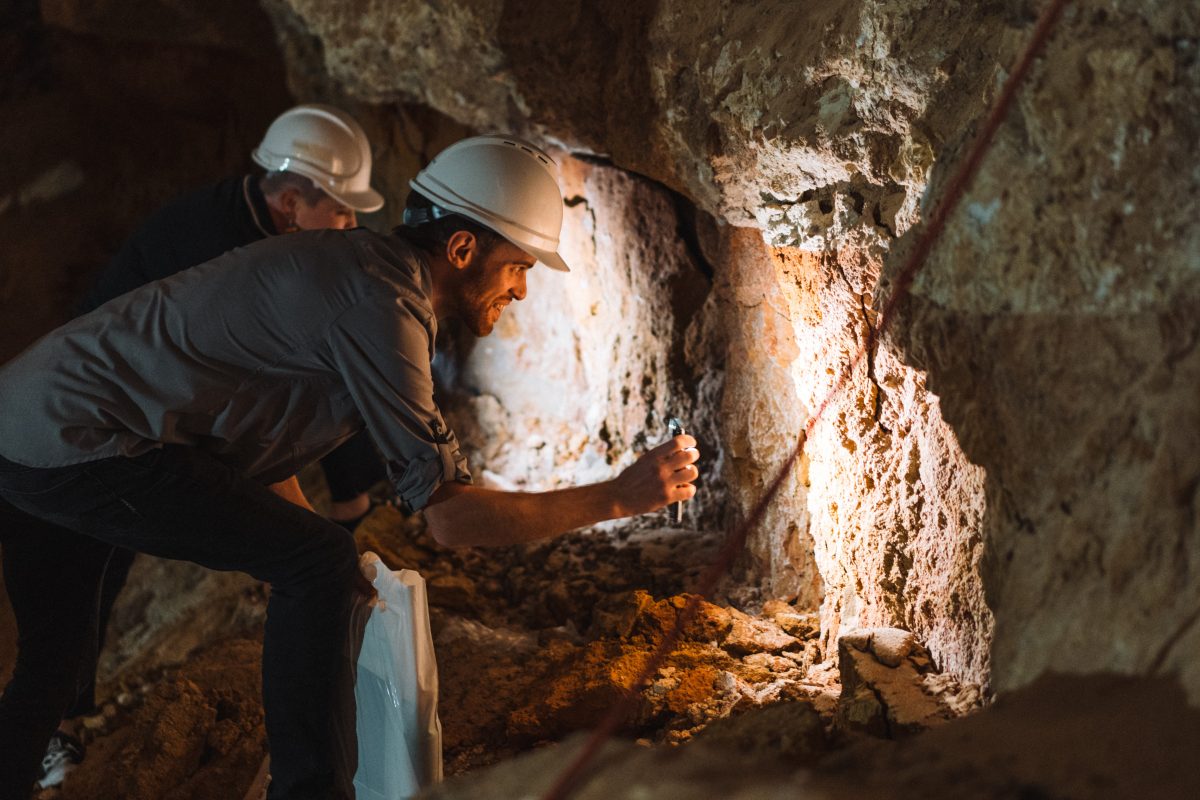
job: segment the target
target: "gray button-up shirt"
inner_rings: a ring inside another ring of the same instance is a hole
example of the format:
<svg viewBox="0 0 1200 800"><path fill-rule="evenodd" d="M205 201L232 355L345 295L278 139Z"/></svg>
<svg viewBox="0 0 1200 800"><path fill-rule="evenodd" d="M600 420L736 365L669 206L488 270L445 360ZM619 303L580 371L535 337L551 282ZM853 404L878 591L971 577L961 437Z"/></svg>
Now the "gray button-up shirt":
<svg viewBox="0 0 1200 800"><path fill-rule="evenodd" d="M441 482L470 480L465 459L435 404L430 366L436 331L428 267L420 253L398 237L361 230L301 232L258 242L124 295L50 333L0 369L0 456L31 467L56 467L116 456L135 456L167 442L200 447L246 475L265 482L278 482L330 451L366 425L385 458L397 494L410 508L421 508Z"/></svg>

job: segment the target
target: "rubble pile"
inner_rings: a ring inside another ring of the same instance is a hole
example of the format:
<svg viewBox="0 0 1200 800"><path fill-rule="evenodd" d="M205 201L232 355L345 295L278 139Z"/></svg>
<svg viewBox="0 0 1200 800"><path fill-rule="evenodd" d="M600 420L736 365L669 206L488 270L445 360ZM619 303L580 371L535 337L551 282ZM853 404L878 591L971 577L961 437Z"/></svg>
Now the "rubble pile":
<svg viewBox="0 0 1200 800"><path fill-rule="evenodd" d="M440 712L447 774L460 774L513 757L597 725L633 682L692 598L685 590L717 544L691 532L666 529L627 532L618 538L579 533L544 544L488 550L441 548L416 517L407 517L386 503L377 508L356 532L360 549L376 552L390 568L417 569L427 580L440 679ZM780 600L767 601L757 614L699 599L698 610L636 704L620 733L645 745L680 744L698 738L744 748L759 740L813 756L860 733L885 734L933 725L963 710L941 699L956 684L935 672L924 648L903 630L862 631L842 639L842 673L822 650L817 615ZM137 800L227 797L229 786L249 785L265 752L259 681L261 643L250 635L207 644L167 666L144 667L148 659L131 650L109 663L128 667L102 684L103 706L83 727L90 755L59 790L44 791L42 799L119 798ZM222 607L262 609L262 589L227 588ZM132 605L141 605L136 589L125 599L116 619L138 630ZM139 640L161 654L163 637ZM838 703L839 679L854 689ZM153 571L165 568L153 561L138 568ZM190 617L180 614L173 624L186 626ZM164 628L167 641L183 641Z"/></svg>
<svg viewBox="0 0 1200 800"><path fill-rule="evenodd" d="M688 584L712 556L717 543L695 533L668 529L625 533L622 538L579 533L549 543L496 550L447 550L436 545L417 521L384 506L360 528L360 543L394 568L415 568L427 578L441 684L441 712L448 774L475 768L598 724L642 670L689 600ZM861 733L888 736L922 729L980 707L981 692L937 671L926 649L908 632L892 629L858 631L842 639L841 671L821 646L818 615L778 599L765 602L757 614L704 601L624 724L623 734L651 744L686 742L715 722L779 704L799 703L822 720L821 727L833 737ZM872 710L865 699L879 696L885 703ZM840 690L842 680L854 687L852 698ZM869 724L875 716L887 724Z"/></svg>
<svg viewBox="0 0 1200 800"><path fill-rule="evenodd" d="M839 639L839 663L842 688L838 708L838 720L846 729L863 731L885 738L896 738L931 728L978 708L982 699L979 687L972 685L961 686L952 676L937 673L927 650L910 632L893 628L851 630Z"/></svg>
<svg viewBox="0 0 1200 800"><path fill-rule="evenodd" d="M241 792L230 787L248 787L267 753L260 683L261 641L233 639L210 646L186 664L151 675L133 691L122 691L96 716L85 720L83 736L88 752L84 762L69 774L61 789L49 789L38 795L46 800L193 800L241 797Z"/></svg>
<svg viewBox="0 0 1200 800"><path fill-rule="evenodd" d="M384 506L360 527L360 546L375 552L391 567L418 569L427 579L441 684L441 712L448 774L474 768L597 724L633 681L670 630L690 597L684 591L712 555L716 543L692 532L667 530L627 532L623 539L577 533L546 544L490 550L448 550L440 547L413 521ZM700 601L699 611L644 693L623 732L651 742L683 742L714 720L786 699L806 699L828 687L806 683L808 670L822 658L816 616L776 600L762 617Z"/></svg>

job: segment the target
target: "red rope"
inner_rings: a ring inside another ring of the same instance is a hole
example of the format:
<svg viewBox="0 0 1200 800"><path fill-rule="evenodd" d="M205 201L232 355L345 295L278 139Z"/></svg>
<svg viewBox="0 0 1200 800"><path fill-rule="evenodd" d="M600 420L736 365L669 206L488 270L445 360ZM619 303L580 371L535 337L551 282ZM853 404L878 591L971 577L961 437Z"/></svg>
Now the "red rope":
<svg viewBox="0 0 1200 800"><path fill-rule="evenodd" d="M965 193L1032 64L1044 46L1069 0L1051 0L1037 22L1029 43L1010 75L966 158L947 185L942 199L896 278L894 289L880 316L879 325L840 374L839 378L806 424L803 435L747 518L726 541L713 564L703 574L693 595L676 617L675 624L663 639L631 686L627 688L572 762L541 800L567 800L604 743L615 733L637 705L640 693L678 643L683 631L696 615L702 597L711 593L720 577L727 572L751 531L758 525L803 451L805 443L834 398L847 386L870 345L877 341L893 321L899 304L908 294L916 274L922 266L951 214Z"/></svg>

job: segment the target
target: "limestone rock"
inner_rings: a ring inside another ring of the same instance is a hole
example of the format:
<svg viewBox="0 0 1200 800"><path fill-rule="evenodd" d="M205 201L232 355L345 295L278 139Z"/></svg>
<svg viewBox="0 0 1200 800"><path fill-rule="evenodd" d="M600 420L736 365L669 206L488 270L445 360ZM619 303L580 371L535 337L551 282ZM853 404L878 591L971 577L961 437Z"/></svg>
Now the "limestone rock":
<svg viewBox="0 0 1200 800"><path fill-rule="evenodd" d="M796 609L790 604L785 601L776 599L772 599L763 603L762 608L762 614L765 616L773 616L780 613L795 613Z"/></svg>
<svg viewBox="0 0 1200 800"><path fill-rule="evenodd" d="M732 627L722 643L722 647L735 654L766 653L775 653L796 647L799 643L796 638L787 634L776 624L768 620L750 616L732 609Z"/></svg>
<svg viewBox="0 0 1200 800"><path fill-rule="evenodd" d="M964 26L1003 25L981 13L948 18L913 2L839 2L816 11L781 1L744 7L716 2L664 4L635 10L614 1L578 4L565 8L454 1L434 8L414 1L384 8L361 2L332 6L308 0L274 0L268 4L283 30L321 40L325 70L359 97L379 103L399 98L422 102L473 128L497 127L560 141L570 148L611 156L619 165L650 176L691 197L699 206L736 224L758 224L782 244L798 244L811 227L829 228L822 205L835 194L854 190L874 203L920 185L933 158L926 137L911 128L933 93L948 81L945 51L904 45L942 31L952 21ZM996 40L981 38L970 45L994 50ZM547 75L572 75L571 87ZM910 210L920 191L906 197Z"/></svg>
<svg viewBox="0 0 1200 800"><path fill-rule="evenodd" d="M954 716L953 711L925 689L924 677L931 667L926 651L907 631L885 628L856 630L845 634L839 639L839 660L842 688L838 711L841 723L850 729L863 730L878 736L894 738L918 732L940 724Z"/></svg>
<svg viewBox="0 0 1200 800"><path fill-rule="evenodd" d="M860 651L869 652L881 663L889 667L896 667L907 657L915 651L924 651L911 632L893 628L878 628L868 630L852 631L843 635L840 641Z"/></svg>
<svg viewBox="0 0 1200 800"><path fill-rule="evenodd" d="M605 599L597 612L596 624L590 633L601 636L634 637L656 644L675 627L678 617L688 603L689 596L681 595L656 601L644 590L637 591ZM726 638L730 629L734 612L701 600L690 623L682 631L681 639L704 642L717 642Z"/></svg>
<svg viewBox="0 0 1200 800"><path fill-rule="evenodd" d="M1194 310L1200 305L1200 238L1193 212L1200 185L1192 145L1199 136L1200 71L1195 54L1200 21L1194 4L1089 3L1067 13L921 276L895 335L909 362L928 372L928 383L968 460L984 471L979 536L990 553L979 570L996 623L992 651L993 687L1005 692L1046 672L1180 673L1194 703L1200 700L1200 637L1194 598L1200 594L1200 531L1195 522L1200 483L1200 323ZM961 136L950 139L930 186L936 197L968 142ZM889 265L890 276L912 244L913 231ZM961 592L954 593L950 605L964 611Z"/></svg>

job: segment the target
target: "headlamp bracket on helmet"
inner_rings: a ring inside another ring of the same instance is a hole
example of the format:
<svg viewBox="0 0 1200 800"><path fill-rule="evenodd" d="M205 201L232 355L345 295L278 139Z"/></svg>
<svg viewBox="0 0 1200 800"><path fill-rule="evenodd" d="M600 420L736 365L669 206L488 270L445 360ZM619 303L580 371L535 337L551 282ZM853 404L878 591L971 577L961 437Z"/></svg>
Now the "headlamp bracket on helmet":
<svg viewBox="0 0 1200 800"><path fill-rule="evenodd" d="M428 223L454 215L456 212L445 209L435 205L431 205L427 208L405 208L403 215L403 226L415 228Z"/></svg>

